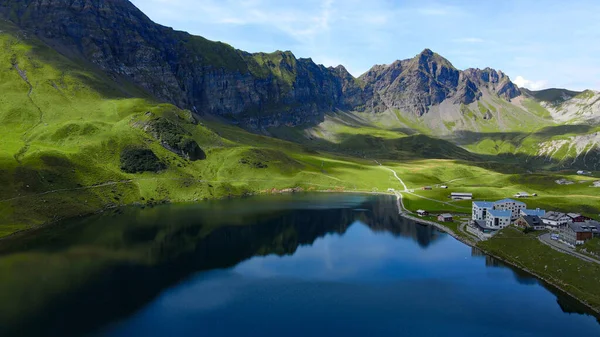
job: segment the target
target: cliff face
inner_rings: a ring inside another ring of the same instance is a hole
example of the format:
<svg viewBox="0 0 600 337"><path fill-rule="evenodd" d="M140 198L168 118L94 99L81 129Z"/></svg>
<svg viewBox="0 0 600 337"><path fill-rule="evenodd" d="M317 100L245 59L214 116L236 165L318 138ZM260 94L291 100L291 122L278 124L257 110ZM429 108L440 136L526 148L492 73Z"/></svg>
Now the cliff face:
<svg viewBox="0 0 600 337"><path fill-rule="evenodd" d="M421 116L429 111L430 106L438 105L447 100L454 104L470 104L482 97L482 89L485 87L498 96L509 100L521 94L518 88L503 73L487 68L483 70L477 69L458 70L447 60L430 50L426 49L413 59L394 62L390 65L377 65L359 78L366 83L365 90L369 91L369 102L367 106L376 107L375 110L379 111L391 108Z"/></svg>
<svg viewBox="0 0 600 337"><path fill-rule="evenodd" d="M331 109L339 103L341 92L340 81L324 67L317 65L309 59L296 59L290 52L277 52L270 54L250 54L235 49L228 45L170 29L154 23L127 0L8 0L0 2L0 13L23 29L30 31L67 56L90 61L109 74L126 77L159 99L173 103L201 114L206 113L221 115L255 127L283 123L296 124L318 118L322 111Z"/></svg>
<svg viewBox="0 0 600 337"><path fill-rule="evenodd" d="M298 59L290 52L259 53L252 54L237 50L226 44L208 40L156 24L127 0L1 0L0 5L0 16L9 19L23 29L33 33L68 57L90 62L115 78L126 78L161 100L167 101L200 114L208 113L222 116L251 128L281 125L295 125L322 120L324 112L342 109L377 112L392 108L422 116L432 107L450 98L456 104L469 104L481 96L480 85L491 87L500 97L509 99L521 94L504 74L490 69L469 69L463 72L456 69L445 59L429 50L424 51L413 59L398 61L386 66L376 66L356 80L344 67L326 68L308 59Z"/></svg>

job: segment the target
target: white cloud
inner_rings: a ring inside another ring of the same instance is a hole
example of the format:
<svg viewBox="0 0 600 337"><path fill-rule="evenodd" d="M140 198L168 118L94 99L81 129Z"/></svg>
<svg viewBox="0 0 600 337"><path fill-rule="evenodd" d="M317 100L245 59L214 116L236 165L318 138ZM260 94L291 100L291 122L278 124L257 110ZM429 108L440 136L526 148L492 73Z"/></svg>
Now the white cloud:
<svg viewBox="0 0 600 337"><path fill-rule="evenodd" d="M539 90L544 88L548 85L546 80L540 80L536 81L528 80L521 76L517 76L513 81L517 86L533 90Z"/></svg>

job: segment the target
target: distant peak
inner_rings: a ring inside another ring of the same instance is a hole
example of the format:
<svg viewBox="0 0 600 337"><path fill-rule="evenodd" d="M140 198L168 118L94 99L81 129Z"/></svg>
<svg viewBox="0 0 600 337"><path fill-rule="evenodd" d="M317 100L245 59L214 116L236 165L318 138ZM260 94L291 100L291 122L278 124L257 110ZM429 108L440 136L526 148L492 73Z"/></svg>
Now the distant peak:
<svg viewBox="0 0 600 337"><path fill-rule="evenodd" d="M421 56L433 56L434 54L434 52L430 49L427 48L423 50L419 55L419 56L423 55Z"/></svg>

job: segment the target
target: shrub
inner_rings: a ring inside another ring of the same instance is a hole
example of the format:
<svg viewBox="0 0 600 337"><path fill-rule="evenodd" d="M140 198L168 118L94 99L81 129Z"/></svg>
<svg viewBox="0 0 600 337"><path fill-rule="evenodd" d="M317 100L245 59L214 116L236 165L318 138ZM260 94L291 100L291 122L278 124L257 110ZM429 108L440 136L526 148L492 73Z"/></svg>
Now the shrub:
<svg viewBox="0 0 600 337"><path fill-rule="evenodd" d="M172 122L165 118L159 118L154 120L152 126L155 138L159 139L165 148L186 158L193 161L206 159L206 153L201 149L197 143L184 128Z"/></svg>
<svg viewBox="0 0 600 337"><path fill-rule="evenodd" d="M134 148L126 148L121 153L120 159L121 163L121 170L128 173L151 172L157 172L166 168L166 167L150 149Z"/></svg>

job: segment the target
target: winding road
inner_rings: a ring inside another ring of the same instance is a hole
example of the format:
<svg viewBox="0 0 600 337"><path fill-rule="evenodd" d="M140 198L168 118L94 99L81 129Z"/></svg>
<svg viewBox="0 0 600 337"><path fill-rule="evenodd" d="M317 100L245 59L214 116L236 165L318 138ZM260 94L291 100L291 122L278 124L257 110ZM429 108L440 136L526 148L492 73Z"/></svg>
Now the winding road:
<svg viewBox="0 0 600 337"><path fill-rule="evenodd" d="M600 264L600 260L591 257L583 254L579 253L572 248L560 242L551 239L551 233L546 233L539 236L538 239L539 241L557 251L568 254L586 261L589 262Z"/></svg>
<svg viewBox="0 0 600 337"><path fill-rule="evenodd" d="M402 193L406 193L419 198L439 203L447 205L455 208L462 209L469 209L471 208L456 205L451 203L442 201L435 199L430 198L419 195L410 191L407 186L402 179L398 176L397 172L392 169L388 167L384 166L375 159L375 162L385 169L393 173L394 176L400 183L403 186L404 190L400 191L394 191L397 196L400 200L401 205L403 210L408 213L413 213L404 207L404 206ZM452 181L463 179L464 178L453 179Z"/></svg>

